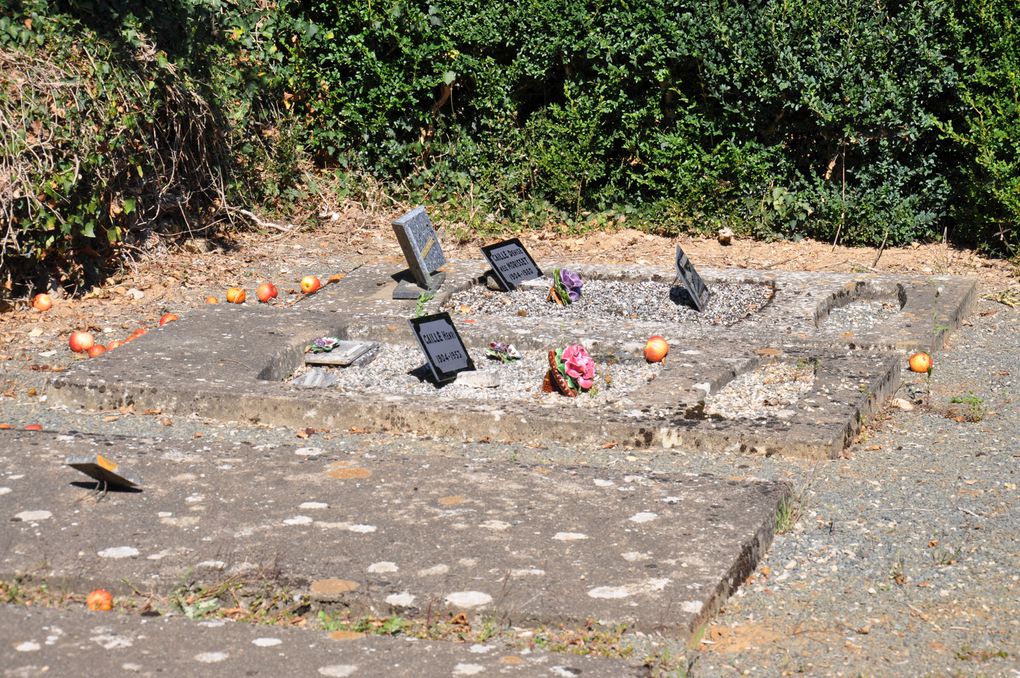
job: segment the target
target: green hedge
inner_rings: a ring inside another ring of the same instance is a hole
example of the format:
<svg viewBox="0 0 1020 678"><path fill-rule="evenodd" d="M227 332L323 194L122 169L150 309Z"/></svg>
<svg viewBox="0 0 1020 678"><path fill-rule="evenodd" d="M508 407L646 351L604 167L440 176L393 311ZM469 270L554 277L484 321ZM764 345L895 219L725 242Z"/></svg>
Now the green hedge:
<svg viewBox="0 0 1020 678"><path fill-rule="evenodd" d="M1017 217L1016 20L1020 5L1010 0L916 0L912 2L727 1L615 3L556 0L486 3L469 0L434 0L430 3L369 0L312 0L280 4L293 19L284 37L291 82L307 121L308 144L322 159L366 169L434 197L478 195L486 212L518 221L552 211L573 220L586 213L631 210L666 229L728 222L760 234L807 235L859 244L900 243L943 236L943 231L986 245L1014 245Z"/></svg>

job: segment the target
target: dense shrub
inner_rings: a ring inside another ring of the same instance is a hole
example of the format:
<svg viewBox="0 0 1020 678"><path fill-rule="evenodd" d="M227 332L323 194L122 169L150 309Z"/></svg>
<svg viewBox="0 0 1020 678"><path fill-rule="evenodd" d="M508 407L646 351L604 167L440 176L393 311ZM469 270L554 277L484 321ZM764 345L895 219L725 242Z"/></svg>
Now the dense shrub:
<svg viewBox="0 0 1020 678"><path fill-rule="evenodd" d="M546 203L569 215L621 205L644 206L646 215L699 215L735 219L763 233L805 234L857 243L902 242L941 235L955 199L953 179L961 173L961 144L944 133L953 122L971 129L979 116L967 117L964 98L986 96L985 107L1001 107L999 86L987 79L1007 76L1004 62L991 74L984 60L1015 48L1012 5L1001 1L995 14L976 8L961 21L944 0L865 3L811 0L789 3L722 0L691 2L652 1L638 4L544 0L508 4L437 0L433 3L310 0L286 5L296 18L288 44L296 91L310 122L309 142L321 155L447 194L471 185L496 213L513 215L521 205ZM979 193L985 190L976 171L1007 177L1013 166L1004 166L995 143L1016 99L977 143L964 185ZM983 45L994 21L995 45L962 53L961 45ZM1011 187L1003 185L989 200L1004 202ZM986 7L977 0L966 8Z"/></svg>
<svg viewBox="0 0 1020 678"><path fill-rule="evenodd" d="M242 19L255 22L266 19L250 1L234 7L229 16L216 0L179 0L163 3L24 0L10 4L0 19L0 258L7 281L35 277L37 285L87 283L101 277L106 262L122 247L165 223L198 229L220 216L228 199L263 198L277 185L266 172L280 155L272 122L279 117L265 100L273 85L268 49L252 50L240 37L220 30L228 16L234 31L243 31Z"/></svg>

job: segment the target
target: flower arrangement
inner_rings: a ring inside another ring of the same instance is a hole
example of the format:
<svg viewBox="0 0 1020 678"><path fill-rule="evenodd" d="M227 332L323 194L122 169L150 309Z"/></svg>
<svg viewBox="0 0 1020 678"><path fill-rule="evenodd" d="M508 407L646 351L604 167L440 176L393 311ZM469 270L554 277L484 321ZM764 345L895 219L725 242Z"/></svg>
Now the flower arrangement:
<svg viewBox="0 0 1020 678"><path fill-rule="evenodd" d="M560 305L568 305L579 300L581 296L581 290L583 286L583 282L577 273L568 269L562 268L554 268L552 273L553 283L549 293L548 299Z"/></svg>
<svg viewBox="0 0 1020 678"><path fill-rule="evenodd" d="M493 341L486 350L485 355L490 358L495 360L499 360L503 363L509 363L521 359L522 355L515 347L514 345L502 342Z"/></svg>
<svg viewBox="0 0 1020 678"><path fill-rule="evenodd" d="M589 392L593 387L596 374L594 361L584 347L573 343L561 349L549 351L549 369L542 389L547 392L557 391L569 397L576 397L579 392Z"/></svg>
<svg viewBox="0 0 1020 678"><path fill-rule="evenodd" d="M315 340L305 348L305 353L328 353L335 349L340 343L338 338L334 337L322 337Z"/></svg>

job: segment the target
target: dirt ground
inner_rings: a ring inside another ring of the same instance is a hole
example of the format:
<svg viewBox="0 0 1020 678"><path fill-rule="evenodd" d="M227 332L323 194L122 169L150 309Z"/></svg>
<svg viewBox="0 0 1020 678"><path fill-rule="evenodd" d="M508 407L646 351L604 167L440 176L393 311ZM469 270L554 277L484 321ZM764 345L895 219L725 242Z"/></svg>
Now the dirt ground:
<svg viewBox="0 0 1020 678"><path fill-rule="evenodd" d="M80 298L56 297L53 308L43 314L31 308L31 299L21 299L0 310L0 398L14 398L27 381L18 374L59 370L82 357L69 351L66 341L73 330L90 330L100 344L127 337L135 327L154 327L164 312L183 315L212 295L224 302L226 288L237 285L246 288L250 304L254 302L254 289L260 281L272 281L280 288L280 300L296 298L300 277L310 273L325 279L336 271L339 258L393 262L396 271L404 262L389 222L400 212L384 213L349 206L309 228L291 231L242 232L218 239L193 238L176 245L156 238L137 252L124 270ZM549 232L529 232L519 236L538 261L632 263L669 269L673 264L675 243L681 245L698 267L845 272L906 272L914 274L951 274L980 278L983 294L1004 294L1007 301L1020 302L1020 279L1016 265L938 243L886 249L835 247L818 241L766 242L738 239L726 247L713 238L667 238L627 228L611 232L594 232L579 236L564 236ZM481 258L477 242L460 243L442 238L447 258Z"/></svg>

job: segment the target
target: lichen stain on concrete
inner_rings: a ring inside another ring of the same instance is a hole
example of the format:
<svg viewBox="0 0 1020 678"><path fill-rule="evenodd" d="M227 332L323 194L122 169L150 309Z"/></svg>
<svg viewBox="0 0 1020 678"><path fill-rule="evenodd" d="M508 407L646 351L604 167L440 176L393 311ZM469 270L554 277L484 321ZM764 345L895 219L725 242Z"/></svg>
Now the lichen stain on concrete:
<svg viewBox="0 0 1020 678"><path fill-rule="evenodd" d="M347 630L340 630L329 633L329 637L334 640L345 641L356 640L364 637L366 635L362 632L353 631Z"/></svg>
<svg viewBox="0 0 1020 678"><path fill-rule="evenodd" d="M332 468L327 474L329 477L337 479L368 479L372 474L371 470L361 467L340 467L338 468Z"/></svg>
<svg viewBox="0 0 1020 678"><path fill-rule="evenodd" d="M351 592L356 590L360 587L358 583L350 580L338 579L333 578L313 581L310 587L310 591L313 596L330 595L336 595Z"/></svg>

